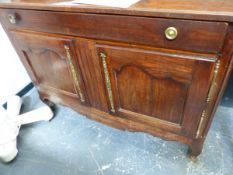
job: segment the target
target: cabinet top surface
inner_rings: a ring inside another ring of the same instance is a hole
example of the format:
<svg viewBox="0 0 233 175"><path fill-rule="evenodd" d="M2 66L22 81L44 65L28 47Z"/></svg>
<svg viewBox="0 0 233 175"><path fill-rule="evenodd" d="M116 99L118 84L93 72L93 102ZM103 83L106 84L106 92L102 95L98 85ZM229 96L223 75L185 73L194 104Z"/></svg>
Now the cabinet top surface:
<svg viewBox="0 0 233 175"><path fill-rule="evenodd" d="M86 13L109 14L129 15L138 16L145 16L158 17L173 18L188 19L207 20L220 21L233 22L233 0L139 0L135 3L127 7L111 7L109 6L76 4L72 2L74 0L0 0L0 8L15 8L28 9L45 10L58 11L75 12ZM107 0L94 0L99 3ZM123 3L128 1L126 0L121 2Z"/></svg>

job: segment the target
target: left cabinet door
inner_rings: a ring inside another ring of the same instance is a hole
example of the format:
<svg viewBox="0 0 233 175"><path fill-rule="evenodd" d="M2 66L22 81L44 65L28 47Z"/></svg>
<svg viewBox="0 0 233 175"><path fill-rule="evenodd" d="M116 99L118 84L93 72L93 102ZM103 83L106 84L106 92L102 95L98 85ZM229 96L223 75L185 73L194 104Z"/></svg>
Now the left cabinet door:
<svg viewBox="0 0 233 175"><path fill-rule="evenodd" d="M38 87L49 91L55 93L59 93L77 98L83 103L87 103L87 97L84 91L84 85L81 73L79 67L77 56L73 43L73 38L64 36L56 35L41 33L28 32L20 31L11 31L10 34L14 41L15 46L20 57L33 81Z"/></svg>

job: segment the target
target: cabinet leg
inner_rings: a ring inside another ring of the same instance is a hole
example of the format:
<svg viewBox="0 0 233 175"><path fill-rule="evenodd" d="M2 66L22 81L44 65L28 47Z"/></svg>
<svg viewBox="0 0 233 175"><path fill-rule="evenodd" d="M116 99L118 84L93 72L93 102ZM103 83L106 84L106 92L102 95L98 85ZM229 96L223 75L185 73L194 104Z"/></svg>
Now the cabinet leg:
<svg viewBox="0 0 233 175"><path fill-rule="evenodd" d="M52 111L55 111L55 104L49 100L45 99L42 101L52 109Z"/></svg>
<svg viewBox="0 0 233 175"><path fill-rule="evenodd" d="M44 97L43 96L42 94L39 94L39 96L41 100L42 102L43 100L43 104L44 103L50 107L53 112L55 112L55 103L51 102L51 101Z"/></svg>
<svg viewBox="0 0 233 175"><path fill-rule="evenodd" d="M191 158L195 158L200 155L200 154L202 151L204 140L205 139L196 139L196 141L195 139L191 145L189 145L188 156Z"/></svg>

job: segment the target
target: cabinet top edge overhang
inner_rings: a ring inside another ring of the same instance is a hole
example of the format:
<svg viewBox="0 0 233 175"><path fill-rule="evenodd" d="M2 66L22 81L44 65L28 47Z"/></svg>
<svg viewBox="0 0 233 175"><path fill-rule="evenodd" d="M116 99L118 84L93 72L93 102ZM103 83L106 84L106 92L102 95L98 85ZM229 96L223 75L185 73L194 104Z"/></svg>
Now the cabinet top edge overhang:
<svg viewBox="0 0 233 175"><path fill-rule="evenodd" d="M166 18L189 19L201 20L214 21L218 21L233 22L233 0L210 0L206 1L200 0L144 0L130 0L133 4L127 3L125 6L124 3L128 1L122 1L123 4L117 5L112 5L116 7L97 5L78 4L74 2L81 2L78 0L0 0L0 8L6 8L29 9L38 10L55 11L59 11L74 12L85 13L108 14L112 14L125 15L136 16L159 17ZM95 2L103 3L107 0L99 0ZM86 1L82 0L80 1Z"/></svg>

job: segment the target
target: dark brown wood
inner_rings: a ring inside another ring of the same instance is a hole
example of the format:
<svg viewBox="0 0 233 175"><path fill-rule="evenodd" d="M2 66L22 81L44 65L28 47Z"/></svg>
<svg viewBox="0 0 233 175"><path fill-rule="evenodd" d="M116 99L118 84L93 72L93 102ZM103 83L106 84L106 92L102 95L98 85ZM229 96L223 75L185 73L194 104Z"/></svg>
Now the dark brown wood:
<svg viewBox="0 0 233 175"><path fill-rule="evenodd" d="M90 5L53 5L58 0L44 0L40 1L24 0L0 0L0 20L37 89L42 100L50 104L57 103L68 106L92 119L117 128L125 130L146 132L164 139L179 141L188 145L190 156L197 156L201 153L204 142L212 121L218 103L220 99L232 68L233 48L233 1L225 0L221 3L216 0L211 0L207 2L201 1L168 0L162 1L142 0L136 4L124 9ZM166 39L164 32L167 27L175 27L178 32L177 38L173 40ZM14 15L16 22L8 20L8 15ZM208 10L202 10L208 3Z"/></svg>
<svg viewBox="0 0 233 175"><path fill-rule="evenodd" d="M69 63L64 46L66 45L70 47L70 52L72 57L74 57L73 61L78 69L78 66L75 51L74 53L73 47L72 38L63 36L51 35L47 36L43 34L39 33L25 32L19 32L11 31L10 33L13 38L17 48L21 54L21 58L27 66L28 73L32 75L33 79L35 79L35 83L40 86L44 86L51 89L56 92L65 94L69 96L73 96L80 99L79 89L76 86ZM84 80L80 79L80 88L81 93L85 94L83 82ZM88 101L87 97L84 97L86 104ZM81 74L79 70L77 74ZM81 77L76 78L81 78Z"/></svg>
<svg viewBox="0 0 233 175"><path fill-rule="evenodd" d="M205 102L205 94L207 93L210 81L210 77L200 76L199 72L210 75L214 64L208 57L199 62L197 55L183 55L177 52L171 53L152 50L147 50L122 46L96 45L98 51L98 55L101 53L105 53L108 66L113 93L115 109L117 115L160 128L180 133L185 129L187 135L192 135L195 130L190 124L196 122L196 115L199 115L202 111L203 106ZM201 98L196 98L196 93L198 93ZM104 76L103 70L102 70L103 78ZM198 106L193 105L198 104Z"/></svg>
<svg viewBox="0 0 233 175"><path fill-rule="evenodd" d="M146 132L151 134L152 135L160 137L166 140L177 141L179 141L185 144L190 145L191 145L192 141L192 139L187 137L184 137L181 135L174 134L170 132L138 122L137 122L119 117L116 117L106 112L104 112L95 108L82 105L73 97L65 95L61 93L57 93L45 87L39 87L38 90L41 97L41 98L46 99L52 99L53 96L57 96L53 100L55 103L70 107L80 113L87 116L89 118L100 122L110 126L113 127L123 130L127 130L133 132Z"/></svg>
<svg viewBox="0 0 233 175"><path fill-rule="evenodd" d="M43 16L40 11L24 10L9 10L4 10L0 11L1 20L7 28L21 29L21 28L44 32L56 33L83 37L100 39L116 41L149 45L158 47L192 51L216 53L222 48L222 45L228 24L227 23L191 21L183 20L151 18L108 15L81 14L75 13L47 12L43 12ZM178 29L178 35L176 39L172 41L166 39L164 33L165 29L172 26ZM7 18L9 14L15 15L17 20L16 24L11 24Z"/></svg>
<svg viewBox="0 0 233 175"><path fill-rule="evenodd" d="M207 1L199 0L151 0L140 0L138 3L134 4L127 8L117 8L101 6L91 5L77 5L73 4L61 5L55 4L58 2L68 2L71 0L0 0L0 8L11 8L32 9L37 10L56 11L60 11L85 13L106 14L129 15L137 16L156 17L171 18L188 19L205 20L220 21L224 21L233 22L233 0L205 0Z"/></svg>

